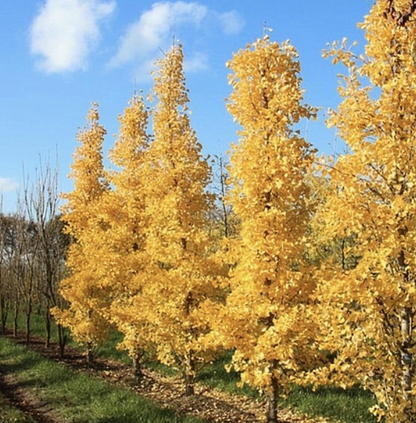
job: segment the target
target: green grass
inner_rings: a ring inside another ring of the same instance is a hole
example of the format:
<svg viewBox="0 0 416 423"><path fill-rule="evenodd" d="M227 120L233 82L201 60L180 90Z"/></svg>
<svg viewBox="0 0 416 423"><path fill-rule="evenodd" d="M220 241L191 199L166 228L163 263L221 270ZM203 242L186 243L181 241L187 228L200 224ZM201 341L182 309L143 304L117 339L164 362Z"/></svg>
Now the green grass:
<svg viewBox="0 0 416 423"><path fill-rule="evenodd" d="M178 416L173 410L160 408L153 403L140 397L130 390L118 388L110 383L90 377L86 374L72 371L65 366L45 359L32 351L5 338L0 338L0 360L5 372L13 374L21 385L30 389L31 393L47 404L65 420L74 423L203 423L203 420L190 416Z"/></svg>
<svg viewBox="0 0 416 423"><path fill-rule="evenodd" d="M312 417L322 416L327 418L331 421L339 421L345 423L376 423L377 419L368 412L368 409L375 404L375 400L371 393L365 391L358 387L354 387L346 390L340 388L330 387L322 387L314 392L310 389L301 387L295 387L286 400L282 402L282 405L299 411Z"/></svg>
<svg viewBox="0 0 416 423"><path fill-rule="evenodd" d="M224 354L210 365L203 368L197 377L197 381L217 389L233 394L245 395L256 399L260 398L258 391L246 385L242 387L239 386L240 376L237 372L232 369L230 371L226 370L226 366L230 364L232 355L231 352L225 352Z"/></svg>
<svg viewBox="0 0 416 423"><path fill-rule="evenodd" d="M123 335L119 332L115 330L109 331L109 336L106 342L97 349L96 354L97 356L122 362L126 364L131 364L131 360L126 350L117 348L117 346L123 339Z"/></svg>

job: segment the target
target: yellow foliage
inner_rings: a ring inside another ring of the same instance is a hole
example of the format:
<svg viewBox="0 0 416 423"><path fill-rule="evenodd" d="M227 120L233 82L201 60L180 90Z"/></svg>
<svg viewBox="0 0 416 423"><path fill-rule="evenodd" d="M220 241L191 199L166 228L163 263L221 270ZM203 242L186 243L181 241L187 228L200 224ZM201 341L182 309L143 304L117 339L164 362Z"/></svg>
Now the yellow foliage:
<svg viewBox="0 0 416 423"><path fill-rule="evenodd" d="M149 283L143 287L143 294L149 301L147 312L151 330L150 340L156 345L160 360L169 365L176 364L189 376L195 373L200 362L212 359L210 352L201 349L201 337L209 331L211 316L207 309L219 292L217 281L218 265L210 256L211 248L207 231L208 225L207 220L213 197L206 191L211 179L211 170L206 159L202 157L202 148L190 123L188 107L188 97L183 70L183 54L181 46L174 46L158 64L158 70L154 75L153 98L158 101L152 113L154 138L149 148L145 167L146 181L144 188L146 200L146 249L149 258L148 277Z"/></svg>
<svg viewBox="0 0 416 423"><path fill-rule="evenodd" d="M319 319L326 321L320 342L322 348L337 353L334 364L317 372L315 377L325 384L329 376L334 383L347 386L358 382L365 388L373 392L378 399L378 406L372 410L378 417L384 416L386 422L405 422L414 420L416 413L415 385L413 375L416 333L412 322L415 312L415 273L415 186L416 112L416 78L413 48L416 34L414 1L378 0L361 26L365 31L367 42L364 55L358 57L344 44L334 46L325 53L340 60L348 69L348 74L342 78L343 85L340 91L342 101L338 109L331 112L328 124L337 128L340 136L348 145L350 152L329 166L328 175L331 185L326 201L316 218L321 222L321 240L329 245L334 239L343 240L342 259L325 263L320 270L321 284L315 298L321 308Z"/></svg>
<svg viewBox="0 0 416 423"><path fill-rule="evenodd" d="M106 131L99 123L98 104L93 104L87 115L87 124L77 137L80 144L75 153L70 175L74 180L74 191L63 196L68 201L62 208L62 218L67 232L75 240L67 252L67 265L71 274L60 283L60 293L68 303L69 310L60 310L55 308L52 312L58 322L64 326L69 327L76 340L86 345L90 348L100 344L104 339L108 325L101 312L102 304L105 299L106 294L101 285L101 276L106 270L97 256L97 250L103 245L101 235L105 227L100 216L100 201L108 189L108 184L102 162L102 145Z"/></svg>
<svg viewBox="0 0 416 423"><path fill-rule="evenodd" d="M300 86L300 68L295 49L287 42L280 45L264 38L238 52L227 65L233 71L229 79L233 89L226 107L241 126L239 144L233 144L229 169L231 188L230 201L241 223L241 239L233 242L231 255L235 257L236 266L231 275L230 284L231 292L220 315L215 337L220 339L225 348L234 348L233 366L242 373L242 381L270 393L277 382L279 388L287 389L298 372L310 367L316 358L314 339L316 327L313 323L310 296L315 288L311 270L305 259L309 236L308 231L313 205L307 176L312 172L314 153L310 146L293 127L303 118L314 118L317 110L302 103L303 92Z"/></svg>

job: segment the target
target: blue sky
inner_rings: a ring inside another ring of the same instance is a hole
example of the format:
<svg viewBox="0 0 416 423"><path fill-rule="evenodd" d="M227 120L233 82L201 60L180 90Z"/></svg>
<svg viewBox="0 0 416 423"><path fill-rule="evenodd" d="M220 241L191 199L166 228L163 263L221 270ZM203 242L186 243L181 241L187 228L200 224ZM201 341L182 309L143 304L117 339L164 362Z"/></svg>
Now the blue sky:
<svg viewBox="0 0 416 423"><path fill-rule="evenodd" d="M23 183L23 168L26 175L33 179L40 159L44 162L49 158L53 168L58 154L59 190L70 191L72 184L67 177L77 143L76 132L84 125L86 113L93 101L98 101L101 121L108 131L104 154L113 146L115 133L119 130L117 116L122 113L135 90L149 92L152 84L150 73L153 64L170 46L174 38L184 45L185 69L192 113L192 124L207 154L224 154L237 138L231 117L226 110L224 100L230 92L225 64L235 52L262 36L266 24L272 41L282 42L289 39L299 52L306 101L325 110L339 103L336 74L344 71L320 56L327 43L347 37L351 42L357 40L361 49L364 44L363 33L357 27L374 3L369 0L232 0L155 2L143 0L32 0L28 1L0 1L0 75L1 79L0 104L1 133L0 138L0 193L3 198L3 211L8 212L15 210L17 192ZM309 124L307 138L321 152L330 152L334 144L334 132L325 129L323 111L318 123Z"/></svg>

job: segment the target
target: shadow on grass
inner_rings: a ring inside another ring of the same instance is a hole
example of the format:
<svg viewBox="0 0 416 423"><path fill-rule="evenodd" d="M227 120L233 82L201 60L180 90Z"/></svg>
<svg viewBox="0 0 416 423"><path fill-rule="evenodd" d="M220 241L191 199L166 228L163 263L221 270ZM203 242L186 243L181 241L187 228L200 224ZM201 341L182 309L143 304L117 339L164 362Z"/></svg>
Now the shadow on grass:
<svg viewBox="0 0 416 423"><path fill-rule="evenodd" d="M201 370L197 377L197 381L198 381L211 387L216 388L229 393L248 396L252 398L259 399L261 396L258 391L247 385L240 386L239 383L241 379L240 374L232 368L228 370L227 367L231 364L232 353L231 351L227 351L219 358L211 364Z"/></svg>
<svg viewBox="0 0 416 423"><path fill-rule="evenodd" d="M9 372L13 372L17 370L27 370L38 364L40 360L38 356L26 354L26 355L17 354L10 350L5 350L3 349L0 353L0 362L5 370Z"/></svg>
<svg viewBox="0 0 416 423"><path fill-rule="evenodd" d="M357 386L348 389L344 389L330 386L322 387L314 391L310 388L295 386L282 405L286 407L294 407L303 413L313 416L321 416L341 421L347 423L376 423L377 419L367 410L375 404L375 397L370 393Z"/></svg>

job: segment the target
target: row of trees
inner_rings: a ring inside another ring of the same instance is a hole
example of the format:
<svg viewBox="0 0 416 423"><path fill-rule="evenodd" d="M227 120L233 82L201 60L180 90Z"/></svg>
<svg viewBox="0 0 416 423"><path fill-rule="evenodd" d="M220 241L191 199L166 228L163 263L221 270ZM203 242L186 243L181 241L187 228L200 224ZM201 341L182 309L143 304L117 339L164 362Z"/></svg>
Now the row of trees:
<svg viewBox="0 0 416 423"><path fill-rule="evenodd" d="M65 253L69 240L63 233L63 223L58 216L59 198L57 179L57 170L53 171L50 166L41 164L36 174L36 181L32 184L27 180L19 198L17 210L15 214L6 214L0 213L0 308L1 328L4 333L8 321L13 321L13 332L17 333L19 320L25 321L26 342L30 339L32 317L34 313L42 316L44 321L46 346L50 344L52 325L51 307L63 306L62 298L58 293L59 284L65 273ZM63 354L66 338L62 327L58 325L58 337L61 355Z"/></svg>
<svg viewBox="0 0 416 423"><path fill-rule="evenodd" d="M348 68L339 88L342 100L338 109L329 112L328 126L336 126L349 151L335 160L317 160L315 152L298 130L300 120L314 118L318 110L304 103L297 52L289 43L276 44L265 37L235 54L229 63L232 91L226 106L239 126L239 142L232 146L229 166L220 165L220 197L216 197L211 189L212 171L191 126L181 46L174 46L158 63L151 100L156 104L150 108L141 96L135 95L121 117L119 136L109 155L111 169L104 168L102 147L106 131L100 123L97 104L89 111L85 128L78 134L79 144L72 167L74 190L67 195L62 219L72 240L67 257L68 274L59 289L68 306L51 309L59 324L70 328L75 338L86 346L89 360L111 326L125 335L121 347L127 349L140 374L140 359L145 352L153 352L162 362L182 369L188 394L193 394L193 380L199 369L223 350L233 350L232 365L242 374L242 381L265 391L269 398L268 423L277 422L278 397L296 383L317 385L330 384L347 387L357 383L374 393L378 402L371 412L388 422L412 422L416 415L415 353L416 271L415 255L416 67L416 3L412 0L377 0L362 25L368 42L364 54L357 56L345 42L333 44L324 54Z"/></svg>

